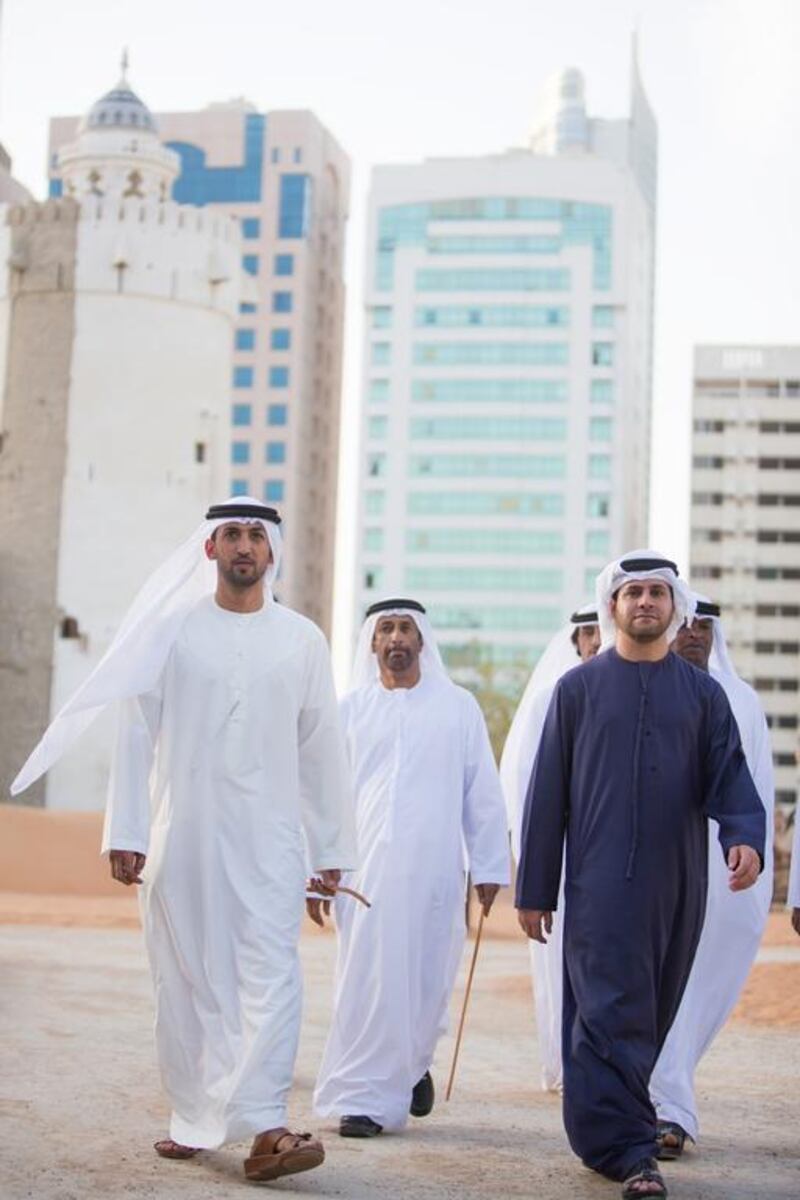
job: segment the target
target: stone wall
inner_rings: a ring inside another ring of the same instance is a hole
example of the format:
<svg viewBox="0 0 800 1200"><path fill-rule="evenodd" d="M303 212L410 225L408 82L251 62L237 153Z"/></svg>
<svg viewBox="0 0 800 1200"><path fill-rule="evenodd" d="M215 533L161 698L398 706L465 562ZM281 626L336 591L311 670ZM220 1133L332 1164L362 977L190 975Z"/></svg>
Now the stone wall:
<svg viewBox="0 0 800 1200"><path fill-rule="evenodd" d="M10 258L7 277L8 325L5 360L0 366L3 417L0 446L0 801L7 801L9 784L48 723L54 638L60 617L56 596L61 500L66 457L66 429L75 311L74 285L78 207L68 200L8 209L6 219L10 234ZM41 781L18 799L33 806L44 804L44 788Z"/></svg>

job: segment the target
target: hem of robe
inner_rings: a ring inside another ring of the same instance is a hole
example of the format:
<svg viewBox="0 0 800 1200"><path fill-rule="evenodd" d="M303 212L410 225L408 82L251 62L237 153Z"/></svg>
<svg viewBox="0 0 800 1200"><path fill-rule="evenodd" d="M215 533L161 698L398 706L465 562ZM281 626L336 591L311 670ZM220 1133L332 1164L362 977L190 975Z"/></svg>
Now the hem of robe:
<svg viewBox="0 0 800 1200"><path fill-rule="evenodd" d="M585 1166L611 1180L617 1182L622 1182L636 1165L644 1159L655 1159L657 1155L657 1144L654 1136L652 1141L639 1143L629 1147L625 1151L615 1155L610 1154L603 1157L612 1161L604 1161L604 1165L597 1165L582 1157L581 1160Z"/></svg>
<svg viewBox="0 0 800 1200"><path fill-rule="evenodd" d="M402 1110L398 1105L386 1106L386 1102L375 1098L369 1099L359 1098L359 1093L354 1092L352 1101L340 1092L336 1100L325 1103L314 1101L313 1108L314 1115L322 1119L338 1119L346 1115L364 1115L381 1125L386 1132L398 1132L404 1129L409 1121L411 1097L411 1088Z"/></svg>
<svg viewBox="0 0 800 1200"><path fill-rule="evenodd" d="M655 1105L658 1120L676 1123L682 1128L690 1139L696 1143L699 1135L699 1122L696 1113L688 1111L678 1104L669 1101L665 1102L658 1101Z"/></svg>
<svg viewBox="0 0 800 1200"><path fill-rule="evenodd" d="M226 1122L212 1120L190 1122L173 1111L170 1121L169 1136L178 1144L200 1149L215 1150L228 1143L248 1139L260 1133L285 1126L287 1119L287 1110L285 1105L274 1105L262 1108L250 1114L233 1118Z"/></svg>

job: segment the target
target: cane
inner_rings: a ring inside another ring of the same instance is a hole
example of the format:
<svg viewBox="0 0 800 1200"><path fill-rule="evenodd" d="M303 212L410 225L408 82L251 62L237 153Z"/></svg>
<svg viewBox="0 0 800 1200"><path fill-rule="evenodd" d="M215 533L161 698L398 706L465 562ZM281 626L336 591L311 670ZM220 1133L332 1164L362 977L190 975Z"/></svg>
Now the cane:
<svg viewBox="0 0 800 1200"><path fill-rule="evenodd" d="M469 1001L475 968L479 950L484 920L484 913L482 908L478 926L465 992L451 1068L445 1097L446 1101L450 1101L457 1064L467 1009Z"/></svg>

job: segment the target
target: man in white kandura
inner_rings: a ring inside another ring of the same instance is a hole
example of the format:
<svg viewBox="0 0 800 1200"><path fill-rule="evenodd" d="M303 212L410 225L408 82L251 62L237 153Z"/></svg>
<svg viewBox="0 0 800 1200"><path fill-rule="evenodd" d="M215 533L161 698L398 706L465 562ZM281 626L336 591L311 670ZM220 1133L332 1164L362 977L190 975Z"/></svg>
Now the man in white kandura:
<svg viewBox="0 0 800 1200"><path fill-rule="evenodd" d="M795 809L794 823L793 844L791 855L789 885L788 889L787 904L791 911L791 923L795 932L800 936L800 804Z"/></svg>
<svg viewBox="0 0 800 1200"><path fill-rule="evenodd" d="M486 915L500 886L509 883L509 856L503 799L484 720L474 696L448 679L421 603L393 598L370 606L360 635L351 690L341 703L341 714L356 791L356 811L361 867L345 880L373 904L369 911L338 897L334 902L339 944L332 1024L315 1092L315 1111L322 1117L339 1117L342 1137L367 1137L404 1127L410 1114L422 1117L432 1111L434 1092L430 1069L437 1041L446 1028L447 1010L465 939L465 873L468 867ZM309 899L309 914L321 925L325 901Z"/></svg>
<svg viewBox="0 0 800 1200"><path fill-rule="evenodd" d="M594 657L600 647L600 633L595 603L580 607L554 636L533 671L511 724L501 758L500 775L506 802L508 824L514 858L519 862L521 829L526 796L544 722L556 683L567 670ZM528 941L535 1003L537 1035L544 1090L558 1092L562 1090L562 1064L561 1047L562 1025L563 878L558 908L553 914L551 935L545 944L532 939Z"/></svg>
<svg viewBox="0 0 800 1200"><path fill-rule="evenodd" d="M737 725L748 766L766 813L767 835L764 868L755 885L744 892L731 892L727 867L717 848L717 823L710 820L709 843L708 892L702 934L678 1013L665 1041L650 1080L650 1093L657 1112L659 1159L676 1159L682 1154L686 1137L696 1142L699 1129L694 1083L695 1069L732 1011L757 953L769 911L773 882L774 783L770 737L762 706L755 691L738 676L729 655L717 605L696 594L695 619L678 630L671 650L698 668L711 674L725 691Z"/></svg>
<svg viewBox="0 0 800 1200"><path fill-rule="evenodd" d="M310 621L274 602L270 588L280 561L279 515L253 499L241 496L209 509L205 521L143 587L104 659L55 720L14 784L19 792L50 766L107 703L119 701L120 721L112 767L103 844L115 880L141 886L143 925L156 994L156 1039L162 1079L172 1106L170 1137L154 1147L165 1158L185 1158L231 1141L255 1137L244 1173L257 1182L316 1167L325 1156L319 1140L287 1130L285 1121L301 1018L301 978L297 947L309 870L332 886L355 862L352 800L327 648L323 635Z"/></svg>

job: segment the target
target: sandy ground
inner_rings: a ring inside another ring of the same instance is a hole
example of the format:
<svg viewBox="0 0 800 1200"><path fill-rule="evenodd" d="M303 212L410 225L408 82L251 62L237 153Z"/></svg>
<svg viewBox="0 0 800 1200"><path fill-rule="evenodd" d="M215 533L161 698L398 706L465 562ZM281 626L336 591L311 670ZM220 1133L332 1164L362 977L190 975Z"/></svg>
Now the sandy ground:
<svg viewBox="0 0 800 1200"><path fill-rule="evenodd" d="M1 999L4 1036L0 1057L0 1195L6 1200L134 1200L140 1198L207 1200L247 1189L240 1170L245 1146L230 1147L184 1164L158 1160L149 1147L166 1129L166 1113L154 1060L150 987L139 932L123 928L50 927L31 923L0 926ZM498 1196L593 1200L619 1196L618 1188L583 1170L568 1150L561 1124L559 1100L537 1090L538 1065L524 943L502 936L483 944L455 1095L449 1105L442 1098L453 1037L442 1041L434 1069L441 1096L430 1119L412 1122L406 1133L364 1143L342 1140L323 1126L329 1156L321 1169L267 1186L278 1193L363 1200L395 1196L464 1200ZM796 1134L800 1124L800 1032L740 1021L728 1025L700 1068L698 1082L703 1128L701 1147L666 1170L675 1200L796 1200L800 1193L800 1162ZM310 1112L310 1094L329 1015L334 939L310 931L302 941L306 986L305 1015L291 1118L300 1128L320 1129ZM800 949L781 936L763 951L765 968L800 968Z"/></svg>

